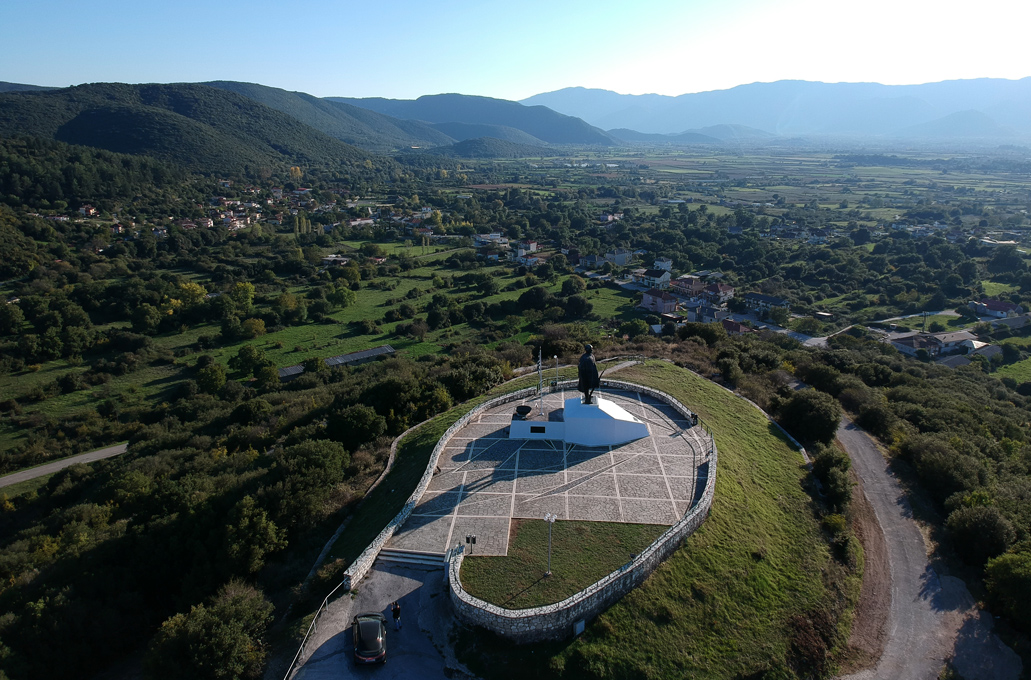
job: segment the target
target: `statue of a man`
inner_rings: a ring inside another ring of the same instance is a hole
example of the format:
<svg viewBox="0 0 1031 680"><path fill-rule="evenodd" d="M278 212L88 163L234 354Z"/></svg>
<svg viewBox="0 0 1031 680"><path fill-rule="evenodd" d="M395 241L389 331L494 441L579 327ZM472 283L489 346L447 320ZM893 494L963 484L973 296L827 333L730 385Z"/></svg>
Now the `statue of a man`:
<svg viewBox="0 0 1031 680"><path fill-rule="evenodd" d="M578 390L582 392L584 396L584 404L592 404L592 394L596 388L600 386L600 381L592 345L586 344L584 353L579 360L578 371Z"/></svg>

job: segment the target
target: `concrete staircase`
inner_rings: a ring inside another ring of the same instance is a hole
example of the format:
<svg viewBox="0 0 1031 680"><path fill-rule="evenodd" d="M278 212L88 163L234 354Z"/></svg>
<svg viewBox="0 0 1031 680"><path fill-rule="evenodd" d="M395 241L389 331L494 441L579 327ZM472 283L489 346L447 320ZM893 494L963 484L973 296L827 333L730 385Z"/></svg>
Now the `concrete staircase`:
<svg viewBox="0 0 1031 680"><path fill-rule="evenodd" d="M375 563L379 565L388 564L401 564L405 566L435 569L443 569L445 565L445 553L440 553L386 548L382 548Z"/></svg>

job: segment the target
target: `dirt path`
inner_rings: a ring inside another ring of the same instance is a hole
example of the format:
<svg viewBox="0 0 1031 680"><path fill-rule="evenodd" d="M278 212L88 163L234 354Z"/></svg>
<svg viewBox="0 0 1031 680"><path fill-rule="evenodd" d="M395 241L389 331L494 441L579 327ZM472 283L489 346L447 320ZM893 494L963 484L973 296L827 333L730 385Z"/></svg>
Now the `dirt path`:
<svg viewBox="0 0 1031 680"><path fill-rule="evenodd" d="M992 631L992 617L978 609L962 581L949 577L940 578L930 565L924 540L914 520L908 500L873 440L847 419L843 419L838 431L838 439L849 453L855 470L884 537L890 574L890 602L885 629L886 639L882 655L873 667L847 676L845 680L932 680L937 677L947 659L952 658L955 667L966 680L1015 680L1020 677L1022 665L1018 656L1000 641ZM868 621L856 633L867 637L864 644L877 640ZM865 601L861 602L856 624L863 623ZM883 600L883 594L865 592L869 596ZM871 584L870 588L884 588Z"/></svg>

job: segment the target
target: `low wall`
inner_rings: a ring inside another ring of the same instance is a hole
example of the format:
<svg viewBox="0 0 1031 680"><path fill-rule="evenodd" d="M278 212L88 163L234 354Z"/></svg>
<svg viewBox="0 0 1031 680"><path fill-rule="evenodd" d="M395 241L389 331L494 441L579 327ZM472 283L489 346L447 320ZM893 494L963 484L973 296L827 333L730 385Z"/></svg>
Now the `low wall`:
<svg viewBox="0 0 1031 680"><path fill-rule="evenodd" d="M440 438L431 455L426 469L416 489L411 495L402 509L353 563L347 569L343 575L343 588L348 591L358 584L367 574L372 567L381 550L398 529L404 524L430 484L442 452L452 437L482 411L502 404L521 400L537 394L537 387L532 387L513 392L490 400L478 406L457 420Z"/></svg>
<svg viewBox="0 0 1031 680"><path fill-rule="evenodd" d="M643 582L681 543L699 527L708 515L714 495L717 454L713 437L709 433L709 466L705 489L698 503L632 561L583 590L560 602L547 606L518 610L505 609L476 598L465 591L461 584L460 571L464 555L463 545L453 553L448 568L451 603L458 617L465 622L482 627L515 642L533 642L566 638L574 634L574 625L586 622L606 609ZM602 388L626 390L649 395L672 406L687 417L693 414L675 399L658 390L620 381L602 380Z"/></svg>

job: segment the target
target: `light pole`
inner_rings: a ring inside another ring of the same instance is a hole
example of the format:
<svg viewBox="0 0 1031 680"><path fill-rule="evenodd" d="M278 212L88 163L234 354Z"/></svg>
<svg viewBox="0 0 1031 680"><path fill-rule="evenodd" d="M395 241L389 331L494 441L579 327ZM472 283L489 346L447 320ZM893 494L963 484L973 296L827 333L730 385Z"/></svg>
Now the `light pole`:
<svg viewBox="0 0 1031 680"><path fill-rule="evenodd" d="M549 525L548 559L548 568L545 576L551 576L551 563L552 541L552 527L557 518L557 514L550 513L546 513L545 520Z"/></svg>

